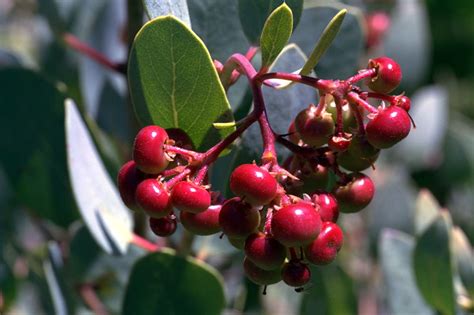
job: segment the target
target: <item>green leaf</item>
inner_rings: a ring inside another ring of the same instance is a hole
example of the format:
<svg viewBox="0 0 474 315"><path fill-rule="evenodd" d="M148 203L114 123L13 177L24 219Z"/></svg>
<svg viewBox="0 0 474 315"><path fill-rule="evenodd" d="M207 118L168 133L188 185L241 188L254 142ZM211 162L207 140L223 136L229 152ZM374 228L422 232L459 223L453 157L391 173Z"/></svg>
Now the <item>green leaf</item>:
<svg viewBox="0 0 474 315"><path fill-rule="evenodd" d="M360 59L364 51L364 45L365 41L364 34L364 20L362 12L358 8L331 1L306 0L299 27L295 31L290 41L296 43L309 57L315 48L315 44L323 33L331 19L343 9L347 9L344 19L337 34L332 43L325 53L320 59L315 68L318 77L326 79L344 79L354 74L359 67Z"/></svg>
<svg viewBox="0 0 474 315"><path fill-rule="evenodd" d="M66 110L66 138L68 157L68 164L71 182L76 201L84 221L99 245L108 253L124 254L126 250L133 224L130 212L123 203L114 184L110 178L100 158L85 124L72 100L66 100L65 104Z"/></svg>
<svg viewBox="0 0 474 315"><path fill-rule="evenodd" d="M11 187L15 190L18 201L41 217L49 219L55 223L65 227L78 217L69 184L67 169L64 129L64 96L57 90L55 86L36 73L28 70L16 68L0 69L0 85L2 89L0 96L0 131L5 136L0 138L0 146L2 150L0 160Z"/></svg>
<svg viewBox="0 0 474 315"><path fill-rule="evenodd" d="M123 304L122 314L182 314L205 315L217 315L221 313L225 305L225 300L221 276L212 267L190 257L184 258L167 251L151 254L139 260L132 269Z"/></svg>
<svg viewBox="0 0 474 315"><path fill-rule="evenodd" d="M415 242L414 238L410 235L397 230L389 229L384 229L382 232L379 245L379 252L384 282L385 291L383 290L385 299L388 303L388 313L394 315L404 315L409 314L428 315L435 313L426 303L422 297L416 285L412 265L413 267L412 259Z"/></svg>
<svg viewBox="0 0 474 315"><path fill-rule="evenodd" d="M416 202L415 213L415 231L417 235L421 235L426 229L429 226L436 220L440 212L440 207L437 201L433 195L426 189L422 189L418 195Z"/></svg>
<svg viewBox="0 0 474 315"><path fill-rule="evenodd" d="M313 50L309 56L308 60L303 67L300 72L301 75L307 75L311 73L318 63L321 58L330 46L338 33L341 27L343 21L347 12L347 9L342 9L336 14L328 24L324 30L317 43Z"/></svg>
<svg viewBox="0 0 474 315"><path fill-rule="evenodd" d="M328 315L351 314L357 314L357 299L353 281L347 273L339 266L334 263L323 267L311 267L313 286L308 288L305 292L300 309L300 315Z"/></svg>
<svg viewBox="0 0 474 315"><path fill-rule="evenodd" d="M234 129L217 130L211 125L216 122L228 122L233 121L231 110L224 91L207 49L199 38L181 22L172 16L158 18L147 23L138 33L133 44L128 67L130 90L136 113L143 124L157 124L164 128L181 128L190 136L196 148L201 151L210 147L224 136L230 133Z"/></svg>
<svg viewBox="0 0 474 315"><path fill-rule="evenodd" d="M262 57L262 68L267 68L272 64L283 49L291 36L293 19L291 9L284 3L273 11L265 23L261 37L260 42Z"/></svg>
<svg viewBox="0 0 474 315"><path fill-rule="evenodd" d="M474 254L473 249L467 237L461 229L456 226L453 230L453 248L454 258L456 262L459 275L462 283L470 297L473 302L474 300Z"/></svg>
<svg viewBox="0 0 474 315"><path fill-rule="evenodd" d="M143 2L145 11L148 17L151 19L166 15L171 15L175 16L183 22L188 26L191 27L189 12L186 0L142 0Z"/></svg>
<svg viewBox="0 0 474 315"><path fill-rule="evenodd" d="M284 3L290 8L293 14L293 22L292 29L295 29L300 19L303 8L303 0L238 0L239 16L244 32L250 43L255 44L260 43L260 38L265 22L273 10Z"/></svg>
<svg viewBox="0 0 474 315"><path fill-rule="evenodd" d="M451 224L448 212L442 212L426 229L419 238L416 245L414 255L414 266L416 282L422 295L427 302L443 314L448 315L455 314L455 298L454 293L452 265L450 247L450 236Z"/></svg>

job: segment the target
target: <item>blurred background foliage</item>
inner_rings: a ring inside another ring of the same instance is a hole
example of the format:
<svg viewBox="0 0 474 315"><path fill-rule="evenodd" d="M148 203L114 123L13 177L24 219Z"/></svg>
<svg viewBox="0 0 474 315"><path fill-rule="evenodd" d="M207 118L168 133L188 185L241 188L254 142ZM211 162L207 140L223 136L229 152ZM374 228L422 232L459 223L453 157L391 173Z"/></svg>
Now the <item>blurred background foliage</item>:
<svg viewBox="0 0 474 315"><path fill-rule="evenodd" d="M405 141L383 154L370 174L376 182L377 194L369 208L360 214L343 216L342 220L346 241L338 261L327 267L314 269L313 285L300 295L283 285L271 286L266 296L261 295L256 287L243 278L240 262L242 254L215 236L196 238L192 251L220 271L225 278L226 314L435 314L435 309L444 314L466 314L473 310L473 289L474 193L474 2L470 0L445 1L427 0L370 0L322 1L305 0L305 9L291 41L298 45L303 53L309 54L319 34L339 8L351 6L340 33L316 70L321 77L342 79L365 65L370 57L386 54L401 63L405 78L398 92L405 91L412 100L411 114L417 127ZM111 177L115 178L120 165L130 157L130 145L139 125L131 109L125 76L104 67L68 48L60 38L63 31L73 34L117 63L125 63L130 36L137 21L131 20L126 0L0 0L0 204L0 313L15 314L90 313L90 292L95 292L109 313L120 313L130 270L143 251L131 246L125 256L117 257L103 253L83 224L72 196L65 165L64 114L62 102L66 95L75 100ZM236 1L188 0L189 12L193 29L205 42L214 58L224 61L233 52L245 52L249 44L240 25ZM248 110L250 103L245 84L239 83L229 91L229 99L237 118ZM229 160L251 159L251 147L243 156L238 150L218 163L213 171L216 176L215 186L225 190L221 175L228 171ZM276 97L268 107L280 108L293 101L292 109L303 108L314 95L298 92L296 97ZM373 32L382 23L388 23L388 28L376 37ZM429 282L441 273L454 281ZM374 24L372 17L382 13L389 19ZM143 218L137 217L135 229L141 231ZM179 243L180 232L167 244ZM149 239L157 239L146 231Z"/></svg>

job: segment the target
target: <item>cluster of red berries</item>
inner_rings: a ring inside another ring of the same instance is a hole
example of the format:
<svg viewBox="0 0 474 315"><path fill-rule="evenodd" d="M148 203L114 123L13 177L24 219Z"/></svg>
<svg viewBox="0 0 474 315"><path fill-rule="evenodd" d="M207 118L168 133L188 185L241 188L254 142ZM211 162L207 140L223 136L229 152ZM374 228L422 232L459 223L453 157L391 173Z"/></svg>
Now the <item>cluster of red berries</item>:
<svg viewBox="0 0 474 315"><path fill-rule="evenodd" d="M140 209L150 216L150 228L158 236L170 236L176 229L178 219L174 211L179 210L179 220L185 229L197 235L207 235L222 232L232 245L245 251L244 268L245 274L255 283L266 286L283 280L288 285L300 289L310 281L311 273L308 264L325 265L334 260L343 243L343 232L336 223L340 212L353 213L364 209L372 200L375 190L372 179L359 172L373 166L381 150L392 146L407 136L411 128L411 119L407 112L410 107L410 99L403 95L393 96L387 94L397 87L401 79L401 70L397 63L386 57L370 60L368 68L372 74L366 83L372 92L362 92L359 87L343 81L336 81L339 88L322 95L318 106L312 105L298 114L289 128L289 141L283 135L277 139L294 153L281 167L272 163L254 164L243 164L234 169L230 177L230 189L236 196L225 201L218 193L209 191L206 175L208 165L203 165L200 153L192 151L192 143L184 133L177 130L165 130L158 126L149 126L142 129L136 137L133 149L133 160L126 163L119 172L118 179L119 190L125 204L132 209ZM368 97L384 100L383 106L376 109L367 102ZM335 173L336 181L330 185L330 172ZM370 112L364 117L364 110Z"/></svg>

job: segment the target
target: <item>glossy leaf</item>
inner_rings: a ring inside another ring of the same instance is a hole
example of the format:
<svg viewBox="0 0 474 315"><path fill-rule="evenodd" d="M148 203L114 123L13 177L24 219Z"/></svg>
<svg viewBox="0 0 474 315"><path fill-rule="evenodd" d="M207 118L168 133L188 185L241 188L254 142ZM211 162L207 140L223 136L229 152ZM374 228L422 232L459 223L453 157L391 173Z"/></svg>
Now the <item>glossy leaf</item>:
<svg viewBox="0 0 474 315"><path fill-rule="evenodd" d="M474 252L472 247L467 237L461 229L456 226L453 230L453 246L454 258L457 265L457 269L462 283L467 292L472 300L474 301Z"/></svg>
<svg viewBox="0 0 474 315"><path fill-rule="evenodd" d="M358 306L353 280L342 268L335 263L321 267L312 267L312 285L306 290L301 304L300 315L328 315L351 314L357 314Z"/></svg>
<svg viewBox="0 0 474 315"><path fill-rule="evenodd" d="M132 269L123 304L122 314L182 314L205 315L217 315L222 313L225 303L222 280L216 271L211 267L190 257L186 258L178 256L168 250L148 255L138 261Z"/></svg>
<svg viewBox="0 0 474 315"><path fill-rule="evenodd" d="M347 9L342 9L331 20L323 31L318 41L310 55L309 54L308 60L303 67L299 73L303 75L307 75L311 73L318 63L321 58L330 46L338 33L340 29L345 16L347 12Z"/></svg>
<svg viewBox="0 0 474 315"><path fill-rule="evenodd" d="M56 89L54 85L36 73L25 69L8 68L0 70L0 85L2 89L0 96L0 131L5 136L0 138L0 146L2 150L0 157L0 162L11 187L16 193L17 200L39 216L51 220L55 223L64 226L69 225L77 216L68 178L66 159L64 128L64 96ZM28 93L24 91L28 86Z"/></svg>
<svg viewBox="0 0 474 315"><path fill-rule="evenodd" d="M101 160L85 124L72 100L66 100L66 139L68 154L68 161L71 183L76 201L84 221L97 242L106 253L124 254L128 245L128 234L132 228L132 221L130 212L121 201L120 197Z"/></svg>
<svg viewBox="0 0 474 315"><path fill-rule="evenodd" d="M158 18L147 23L136 36L131 52L128 70L131 95L137 115L144 124L157 124L164 128L180 128L187 132L198 150L204 150L214 144L225 135L230 133L233 129L217 130L211 125L216 122L228 122L233 120L228 101L207 49L199 38L181 22L172 16Z"/></svg>
<svg viewBox="0 0 474 315"><path fill-rule="evenodd" d="M384 282L384 297L388 304L388 313L394 315L416 314L423 315L429 315L435 313L426 303L420 294L414 279L412 258L415 245L415 241L413 237L398 230L384 229L382 232L379 245L379 255L381 263Z"/></svg>
<svg viewBox="0 0 474 315"><path fill-rule="evenodd" d="M290 41L296 43L309 56L312 52L318 40L328 24L335 15L343 9L347 9L347 12L338 32L331 44L316 66L315 70L319 77L327 79L344 79L352 75L357 71L364 47L363 15L359 9L336 2L324 2L316 0L306 0L299 27L295 31Z"/></svg>
<svg viewBox="0 0 474 315"><path fill-rule="evenodd" d="M172 15L176 17L186 24L187 26L191 27L189 12L186 0L143 0L144 8L147 15L151 20L160 16L168 15Z"/></svg>
<svg viewBox="0 0 474 315"><path fill-rule="evenodd" d="M272 12L265 23L261 37L260 42L262 57L262 68L267 68L272 64L283 49L291 36L293 19L291 9L284 3Z"/></svg>
<svg viewBox="0 0 474 315"><path fill-rule="evenodd" d="M433 195L427 190L421 190L418 196L416 201L415 212L415 230L417 235L421 235L426 229L429 226L436 220L440 212L440 207L437 201Z"/></svg>
<svg viewBox="0 0 474 315"><path fill-rule="evenodd" d="M443 212L431 223L417 241L413 258L416 282L419 289L426 302L445 315L455 314L455 303L451 255L450 248L450 235L451 224L448 212Z"/></svg>
<svg viewBox="0 0 474 315"><path fill-rule="evenodd" d="M259 43L261 34L264 27L265 22L272 12L276 8L284 3L290 8L293 14L293 20L292 29L296 28L300 19L303 7L303 0L239 0L238 2L239 14L240 20L245 34L250 42L250 43L255 44Z"/></svg>

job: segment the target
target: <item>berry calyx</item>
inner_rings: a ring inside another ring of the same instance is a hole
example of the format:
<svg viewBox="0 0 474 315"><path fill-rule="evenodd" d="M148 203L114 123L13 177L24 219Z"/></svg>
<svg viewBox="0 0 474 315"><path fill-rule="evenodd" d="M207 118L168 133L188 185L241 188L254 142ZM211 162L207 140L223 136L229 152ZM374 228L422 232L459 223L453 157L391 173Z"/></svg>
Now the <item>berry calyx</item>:
<svg viewBox="0 0 474 315"><path fill-rule="evenodd" d="M260 223L260 214L258 210L250 205L243 202L239 197L235 197L226 201L223 205L219 215L219 224L226 235L231 238L244 238L256 231Z"/></svg>
<svg viewBox="0 0 474 315"><path fill-rule="evenodd" d="M366 124L366 133L368 142L375 147L381 149L388 148L394 145L403 139L409 134L411 127L411 121L409 116L403 108L396 106L390 106L379 111L379 113L370 121Z"/></svg>
<svg viewBox="0 0 474 315"><path fill-rule="evenodd" d="M334 131L334 122L331 114L324 112L317 114L316 106L312 105L310 107L302 111L296 116L295 121L295 128L298 133L303 141L305 143L311 146L319 147L327 143L329 139L332 135Z"/></svg>
<svg viewBox="0 0 474 315"><path fill-rule="evenodd" d="M251 261L246 257L243 262L244 271L247 277L253 282L259 285L269 285L274 284L281 281L281 272L280 268L272 270L265 270L260 268Z"/></svg>
<svg viewBox="0 0 474 315"><path fill-rule="evenodd" d="M367 84L369 88L375 92L382 93L386 94L391 92L400 84L402 77L402 73L401 68L397 62L390 58L386 57L378 57L380 58L370 59L368 65L369 69L376 68L376 76L370 79Z"/></svg>
<svg viewBox="0 0 474 315"><path fill-rule="evenodd" d="M176 231L177 227L177 223L176 219L174 215L170 215L162 218L152 218L154 217L149 218L149 225L151 230L155 235L163 237L166 237L171 235Z"/></svg>
<svg viewBox="0 0 474 315"><path fill-rule="evenodd" d="M134 161L132 160L124 164L119 171L117 178L118 189L122 200L127 207L133 210L140 209L135 199L135 195L136 189L140 182L145 179L145 174L138 170Z"/></svg>
<svg viewBox="0 0 474 315"><path fill-rule="evenodd" d="M347 150L351 143L351 139L344 136L334 136L329 139L328 144L329 148L335 152L343 152Z"/></svg>
<svg viewBox="0 0 474 315"><path fill-rule="evenodd" d="M133 151L133 159L135 162L137 167L143 172L149 174L158 174L166 168L169 162L165 154L163 146L168 138L166 131L162 127L152 125L142 128L137 135L134 142Z"/></svg>
<svg viewBox="0 0 474 315"><path fill-rule="evenodd" d="M214 234L220 231L219 218L219 214L222 206L218 205L213 205L204 211L199 213L193 213L185 211L180 211L180 220L184 228L189 231L197 235L209 235Z"/></svg>
<svg viewBox="0 0 474 315"><path fill-rule="evenodd" d="M301 287L308 283L311 278L311 272L307 264L300 261L290 261L283 266L281 273L282 280L288 285L294 287Z"/></svg>
<svg viewBox="0 0 474 315"><path fill-rule="evenodd" d="M136 193L136 202L145 213L151 217L158 218L162 218L166 216L171 212L172 208L169 194L164 184L155 179L146 179L137 186Z"/></svg>
<svg viewBox="0 0 474 315"><path fill-rule="evenodd" d="M176 184L173 188L171 192L171 201L174 207L180 210L189 212L196 213L202 212L209 208L211 201L211 197L208 191L203 187L193 183L187 181L183 181Z"/></svg>
<svg viewBox="0 0 474 315"><path fill-rule="evenodd" d="M323 222L337 222L339 214L339 207L338 203L336 199L332 194L323 192L313 194L312 199L315 204L318 211Z"/></svg>
<svg viewBox="0 0 474 315"><path fill-rule="evenodd" d="M393 103L394 105L402 108L408 113L411 107L411 99L404 95L400 95L395 97L394 96L394 101Z"/></svg>
<svg viewBox="0 0 474 315"><path fill-rule="evenodd" d="M340 186L336 187L334 191L334 195L339 203L339 208L341 212L346 213L352 213L360 211L364 208L370 203L373 198L375 192L375 188L373 183L371 179L367 176L361 173L355 173L350 175L350 181L345 185Z"/></svg>
<svg viewBox="0 0 474 315"><path fill-rule="evenodd" d="M308 261L314 264L319 265L324 265L328 264L333 261L336 257L338 252L342 246L343 242L343 232L337 224L330 222L324 222L320 233L316 239L310 244L305 248L305 256Z"/></svg>
<svg viewBox="0 0 474 315"><path fill-rule="evenodd" d="M277 191L277 181L268 171L254 164L242 164L233 171L230 178L230 188L234 194L244 199L244 201L254 206L261 206L270 203L275 198Z"/></svg>
<svg viewBox="0 0 474 315"><path fill-rule="evenodd" d="M299 202L284 207L275 212L274 212L271 224L271 229L275 239L287 247L296 247L303 246L313 241L319 233L321 226L321 219L316 209L311 206L311 204L303 202Z"/></svg>
<svg viewBox="0 0 474 315"><path fill-rule="evenodd" d="M266 270L270 270L278 268L282 265L286 257L286 248L272 237L261 233L256 233L251 235L246 239L245 246L245 253L248 259L252 261L256 265L260 268Z"/></svg>

